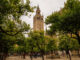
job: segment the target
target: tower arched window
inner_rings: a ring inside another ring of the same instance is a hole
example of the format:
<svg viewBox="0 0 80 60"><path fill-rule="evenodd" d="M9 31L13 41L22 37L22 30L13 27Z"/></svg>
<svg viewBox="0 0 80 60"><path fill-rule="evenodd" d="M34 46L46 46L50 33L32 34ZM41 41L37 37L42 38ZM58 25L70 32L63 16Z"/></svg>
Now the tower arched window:
<svg viewBox="0 0 80 60"><path fill-rule="evenodd" d="M40 14L40 12L37 13Z"/></svg>
<svg viewBox="0 0 80 60"><path fill-rule="evenodd" d="M38 21L40 18L41 17L37 17Z"/></svg>

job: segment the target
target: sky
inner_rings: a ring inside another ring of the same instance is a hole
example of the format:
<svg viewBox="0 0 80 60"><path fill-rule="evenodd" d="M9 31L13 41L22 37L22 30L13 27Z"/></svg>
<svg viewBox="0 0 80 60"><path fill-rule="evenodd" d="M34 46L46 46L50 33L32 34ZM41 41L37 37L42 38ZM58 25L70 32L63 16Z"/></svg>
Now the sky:
<svg viewBox="0 0 80 60"><path fill-rule="evenodd" d="M44 17L44 22L45 20L45 18L51 14L56 11L58 11L62 8L64 7L64 2L66 2L66 0L30 0L31 4L29 5L34 6L38 6L39 5L41 12L41 13ZM29 15L27 16L22 16L21 19L27 23L30 24L30 27L33 28L33 18L35 14L35 10L34 13L29 13ZM44 27L45 29L45 26Z"/></svg>

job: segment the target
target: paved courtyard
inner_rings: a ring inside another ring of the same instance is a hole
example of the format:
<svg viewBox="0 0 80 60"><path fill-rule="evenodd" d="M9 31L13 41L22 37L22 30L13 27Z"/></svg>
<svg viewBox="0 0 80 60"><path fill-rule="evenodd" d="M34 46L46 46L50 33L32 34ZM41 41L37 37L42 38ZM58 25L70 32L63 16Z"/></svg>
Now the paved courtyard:
<svg viewBox="0 0 80 60"><path fill-rule="evenodd" d="M7 60L30 60L30 57L28 56L26 56L26 59L21 58L23 57L17 56L11 56L6 59ZM70 60L68 58L64 57L56 59L47 59L45 56L45 60ZM80 58L78 57L72 57L72 60L80 60ZM33 58L33 60L42 60L42 58L38 57L40 58Z"/></svg>

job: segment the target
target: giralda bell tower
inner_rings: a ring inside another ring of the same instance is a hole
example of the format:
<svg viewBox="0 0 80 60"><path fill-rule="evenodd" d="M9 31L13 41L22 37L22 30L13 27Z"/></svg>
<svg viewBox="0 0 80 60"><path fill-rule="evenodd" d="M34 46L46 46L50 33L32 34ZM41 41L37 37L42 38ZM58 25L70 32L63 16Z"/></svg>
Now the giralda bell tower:
<svg viewBox="0 0 80 60"><path fill-rule="evenodd" d="M40 11L40 9L38 5L36 12L36 15L34 16L33 23L33 30L36 31L44 31L44 23L43 16L41 16Z"/></svg>

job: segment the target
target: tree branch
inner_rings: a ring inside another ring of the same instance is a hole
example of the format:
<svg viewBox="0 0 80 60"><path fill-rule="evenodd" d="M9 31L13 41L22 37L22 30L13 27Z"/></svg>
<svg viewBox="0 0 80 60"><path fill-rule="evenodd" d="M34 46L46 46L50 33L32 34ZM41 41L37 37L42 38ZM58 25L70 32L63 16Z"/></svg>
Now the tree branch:
<svg viewBox="0 0 80 60"><path fill-rule="evenodd" d="M3 29L2 28L0 25L0 32L2 32L8 35L13 36L17 35L18 33L23 32L21 28L19 31L14 31L17 33L11 34L7 33L10 32L15 32L13 31L6 31Z"/></svg>

